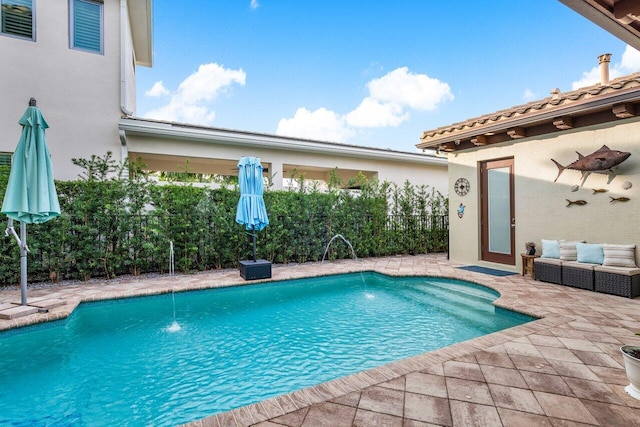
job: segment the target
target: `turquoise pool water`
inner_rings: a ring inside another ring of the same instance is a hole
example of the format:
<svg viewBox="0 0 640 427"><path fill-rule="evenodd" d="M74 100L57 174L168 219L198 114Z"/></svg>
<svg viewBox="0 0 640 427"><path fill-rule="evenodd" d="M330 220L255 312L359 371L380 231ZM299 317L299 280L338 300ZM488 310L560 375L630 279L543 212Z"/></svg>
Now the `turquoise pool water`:
<svg viewBox="0 0 640 427"><path fill-rule="evenodd" d="M83 304L65 321L0 333L0 425L175 425L231 409L526 322L532 318L496 308L491 303L499 294L486 288L461 281L421 277L392 278L376 273L352 274L175 294L176 317L181 329L172 332L173 312L172 295L167 295Z"/></svg>

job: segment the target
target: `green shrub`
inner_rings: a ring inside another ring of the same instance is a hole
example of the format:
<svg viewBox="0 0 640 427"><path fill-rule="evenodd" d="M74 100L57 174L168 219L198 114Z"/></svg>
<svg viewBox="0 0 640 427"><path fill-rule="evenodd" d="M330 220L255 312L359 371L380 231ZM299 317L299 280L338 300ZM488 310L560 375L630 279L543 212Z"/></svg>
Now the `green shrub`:
<svg viewBox="0 0 640 427"><path fill-rule="evenodd" d="M173 244L175 269L182 272L237 267L239 260L252 258L252 234L234 221L239 193L236 180L224 180L220 188L212 189L193 182L160 184L150 180L143 172L145 166L137 162L119 164L109 151L105 156L93 156L89 159L73 159L82 170L78 180L56 182L62 212L60 217L43 224L28 226L30 254L28 260L28 281L88 280L93 277L112 278L122 274L165 273L169 268L169 247ZM330 239L339 233L351 242L358 258L447 251L448 222L448 199L428 186L413 186L408 181L402 186L386 182L370 181L361 174L345 185L359 190L341 190L344 185L333 172L328 191L320 191L317 186L305 184L304 177L298 177L296 189L280 191L266 189L264 196L270 223L265 229L257 232L257 256L278 263L321 261ZM5 237L0 250L0 284L16 284L20 274L18 247L12 238ZM352 258L351 249L340 239L335 239L327 253L327 259ZM9 167L0 167L0 193L4 195L9 173Z"/></svg>

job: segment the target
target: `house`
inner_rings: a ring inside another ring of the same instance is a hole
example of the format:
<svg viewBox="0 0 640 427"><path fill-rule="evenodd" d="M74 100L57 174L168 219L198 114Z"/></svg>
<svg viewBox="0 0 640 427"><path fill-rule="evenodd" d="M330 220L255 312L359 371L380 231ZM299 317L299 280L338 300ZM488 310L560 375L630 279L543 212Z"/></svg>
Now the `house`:
<svg viewBox="0 0 640 427"><path fill-rule="evenodd" d="M491 266L516 271L521 267L520 253L525 252L525 242L537 242L539 255L541 239L585 240L592 243L640 244L640 228L634 225L640 208L640 73L609 81L608 70L610 55L601 55L600 59L601 83L565 93L555 90L547 98L424 132L417 147L436 149L447 154L449 162L450 226L450 256L453 261ZM611 169L581 174L582 165L574 162L593 153L598 158L618 155L621 162ZM605 153L603 146L629 154L628 158L613 151Z"/></svg>
<svg viewBox="0 0 640 427"><path fill-rule="evenodd" d="M71 158L88 158L92 155L102 155L111 150L117 157L121 156L118 122L121 116L135 112L135 66L152 66L152 49L151 0L39 0L1 0L0 56L4 58L0 72L2 100L0 107L0 164L9 164L11 155L18 141L21 129L18 123L32 96L36 99L50 127L47 131L47 140L52 157L56 179L69 180L77 178L79 171L71 162Z"/></svg>
<svg viewBox="0 0 640 427"><path fill-rule="evenodd" d="M450 224L450 257L455 261L519 270L523 261L517 254L525 251L525 241L540 243L541 239L564 239L617 244L640 244L640 229L633 225L640 206L637 200L640 172L640 73L609 81L610 54L599 56L601 84L564 93L554 89L548 98L428 131L423 132L418 148L431 148L448 153L449 164ZM563 4L600 26L636 49L640 50L640 2L632 0L558 0ZM580 174L577 170L562 169L580 158L600 150L604 147L630 153L630 157L609 172ZM638 254L636 250L636 264L640 266Z"/></svg>
<svg viewBox="0 0 640 427"><path fill-rule="evenodd" d="M72 158L88 158L92 155L104 156L110 150L117 161L141 158L152 171L192 172L209 174L236 175L238 158L244 155L260 156L274 184L273 189L283 188L292 175L326 182L333 171L345 182L362 172L367 177L403 184L408 178L416 185L424 184L444 193L447 186L446 159L429 154L404 152L224 129L149 120L136 117L136 66L152 66L152 0L1 0L0 56L6 59L0 69L2 101L0 111L0 164L9 164L20 134L18 122L31 97L35 97L50 127L47 131L47 140L52 156L56 180L75 180L81 170L72 164Z"/></svg>
<svg viewBox="0 0 640 427"><path fill-rule="evenodd" d="M446 195L447 181L447 159L437 156L344 144L294 138L250 132L197 126L130 117L123 117L119 123L121 138L130 158L142 160L149 170L178 172L186 170L196 173L227 175L236 175L238 158L249 155L259 157L265 169L265 175L272 177L273 189L283 189L293 176L323 183L329 182L331 173L335 173L345 184L360 173L371 180L388 181L401 185L408 179L415 185L426 185Z"/></svg>

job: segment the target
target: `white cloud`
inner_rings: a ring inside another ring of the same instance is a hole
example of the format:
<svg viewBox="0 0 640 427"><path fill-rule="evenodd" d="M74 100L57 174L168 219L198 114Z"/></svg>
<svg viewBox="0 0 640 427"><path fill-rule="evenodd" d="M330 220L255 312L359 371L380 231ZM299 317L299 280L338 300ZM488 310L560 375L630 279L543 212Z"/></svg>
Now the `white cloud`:
<svg viewBox="0 0 640 427"><path fill-rule="evenodd" d="M257 9L260 6L258 0L251 0L250 4L250 8L253 10Z"/></svg>
<svg viewBox="0 0 640 427"><path fill-rule="evenodd" d="M623 53L621 62L620 67L630 73L636 72L640 71L640 52L631 46L627 45Z"/></svg>
<svg viewBox="0 0 640 427"><path fill-rule="evenodd" d="M628 45L627 45L622 55L622 60L618 63L614 63L610 64L609 75L610 79L613 79L640 71L640 52ZM600 81L600 74L599 65L592 68L591 70L583 72L581 79L572 83L572 89L574 90L599 83Z"/></svg>
<svg viewBox="0 0 640 427"><path fill-rule="evenodd" d="M304 108L299 108L292 119L281 119L278 124L276 134L280 135L329 141L344 142L354 135L354 131L346 126L344 117L324 108L320 108L312 112Z"/></svg>
<svg viewBox="0 0 640 427"><path fill-rule="evenodd" d="M537 95L530 89L528 88L524 90L523 97L524 100L529 101L537 98Z"/></svg>
<svg viewBox="0 0 640 427"><path fill-rule="evenodd" d="M169 92L164 86L162 81L158 81L152 86L153 87L145 92L145 96L150 97L159 97L170 94L169 93Z"/></svg>
<svg viewBox="0 0 640 427"><path fill-rule="evenodd" d="M436 109L440 103L455 99L448 84L432 78L425 74L410 73L407 67L401 67L391 72L380 78L371 80L367 85L371 93L371 97L380 101L394 102L402 106L407 106L417 110L428 111L432 111Z"/></svg>
<svg viewBox="0 0 640 427"><path fill-rule="evenodd" d="M383 127L397 127L403 122L409 119L410 115L408 112L404 112L401 106L393 102L382 103L379 101L370 97L366 97L357 108L346 115L346 121L350 126L362 128Z"/></svg>
<svg viewBox="0 0 640 427"><path fill-rule="evenodd" d="M410 109L421 111L433 111L443 102L455 99L448 84L423 74L411 73L406 66L394 70L379 78L372 79L366 85L369 90L369 96L365 97L355 109L344 115L331 111L323 107L311 112L304 108L299 108L293 118L280 120L276 133L282 135L301 137L333 141L344 142L358 134L358 131L368 128L395 127L410 119Z"/></svg>
<svg viewBox="0 0 640 427"><path fill-rule="evenodd" d="M188 76L179 86L177 90L172 94L170 102L164 106L147 112L143 117L161 120L173 121L204 125L211 125L215 117L215 112L211 108L211 103L220 95L226 93L233 84L245 85L246 74L242 69L236 70L226 69L222 66L215 63L201 64L197 71Z"/></svg>

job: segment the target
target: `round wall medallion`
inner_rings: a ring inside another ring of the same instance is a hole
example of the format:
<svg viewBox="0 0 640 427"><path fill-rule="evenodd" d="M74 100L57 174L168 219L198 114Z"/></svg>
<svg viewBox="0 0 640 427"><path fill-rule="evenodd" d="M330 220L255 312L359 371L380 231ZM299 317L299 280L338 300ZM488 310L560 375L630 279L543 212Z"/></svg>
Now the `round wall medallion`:
<svg viewBox="0 0 640 427"><path fill-rule="evenodd" d="M455 191L459 196L463 196L467 194L470 188L470 184L468 180L465 178L460 178L456 180L454 187Z"/></svg>

